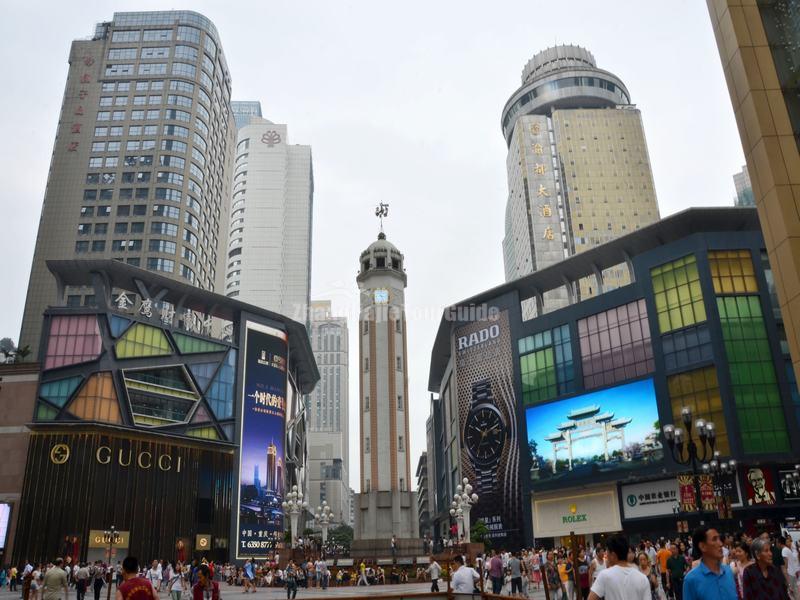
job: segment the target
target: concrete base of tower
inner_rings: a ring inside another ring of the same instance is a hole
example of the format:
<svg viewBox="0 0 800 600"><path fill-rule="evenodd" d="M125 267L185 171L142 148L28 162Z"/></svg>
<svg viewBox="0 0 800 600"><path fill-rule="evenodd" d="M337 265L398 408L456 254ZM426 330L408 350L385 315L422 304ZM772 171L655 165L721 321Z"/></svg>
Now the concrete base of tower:
<svg viewBox="0 0 800 600"><path fill-rule="evenodd" d="M366 493L356 494L354 498L355 523L353 548L359 541L379 543L375 548L383 556L391 556L391 540L393 536L397 541L418 540L419 533L416 492L406 491L373 491Z"/></svg>

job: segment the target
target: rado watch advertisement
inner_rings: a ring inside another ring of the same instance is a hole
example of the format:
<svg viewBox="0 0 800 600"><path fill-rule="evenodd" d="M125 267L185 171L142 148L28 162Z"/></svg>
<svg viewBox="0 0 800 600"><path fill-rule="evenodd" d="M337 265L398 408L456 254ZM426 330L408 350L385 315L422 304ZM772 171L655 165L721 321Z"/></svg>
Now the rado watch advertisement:
<svg viewBox="0 0 800 600"><path fill-rule="evenodd" d="M470 519L473 524L480 520L485 523L494 547L518 547L522 542L522 519L519 480L519 452L515 394L513 384L513 358L507 311L501 311L495 319L477 321L455 329L453 340L461 438L461 464L463 476L468 478L480 500L472 510Z"/></svg>

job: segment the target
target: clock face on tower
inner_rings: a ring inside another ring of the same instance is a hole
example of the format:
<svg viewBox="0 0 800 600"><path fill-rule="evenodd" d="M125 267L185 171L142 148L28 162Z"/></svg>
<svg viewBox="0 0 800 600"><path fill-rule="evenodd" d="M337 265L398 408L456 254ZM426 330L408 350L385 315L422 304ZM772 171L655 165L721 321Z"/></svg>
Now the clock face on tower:
<svg viewBox="0 0 800 600"><path fill-rule="evenodd" d="M389 294L388 290L384 289L377 289L373 291L374 304L387 304L389 301Z"/></svg>

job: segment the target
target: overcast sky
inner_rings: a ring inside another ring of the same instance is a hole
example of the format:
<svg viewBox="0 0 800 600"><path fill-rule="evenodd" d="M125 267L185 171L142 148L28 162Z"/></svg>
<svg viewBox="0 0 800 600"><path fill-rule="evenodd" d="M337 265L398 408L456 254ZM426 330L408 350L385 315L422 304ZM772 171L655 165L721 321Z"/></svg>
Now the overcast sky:
<svg viewBox="0 0 800 600"><path fill-rule="evenodd" d="M95 22L112 19L113 11L191 9L203 13L216 24L231 72L234 100L261 100L266 118L289 126L289 142L312 145L315 177L312 298L332 298L335 311L351 316L351 367L356 367L357 257L379 232L372 208L380 201L390 203L387 236L405 254L408 280L406 299L409 313L429 315L409 321L409 344L412 470L425 446L424 422L428 414L427 377L431 347L443 307L504 281L501 249L507 188L505 167L506 149L499 125L502 106L519 85L521 69L534 53L555 43L574 43L590 49L600 67L619 75L642 113L662 217L691 206L732 205L732 174L742 168L743 155L705 3L697 0L644 1L534 0L489 3L472 1L319 1L135 2L83 2L6 2L0 24L4 88L0 101L3 143L0 147L4 191L0 197L0 221L5 258L0 264L0 281L5 289L0 314L0 335L17 339L37 227L64 86L71 40L91 36ZM357 377L351 368L351 486L358 491Z"/></svg>

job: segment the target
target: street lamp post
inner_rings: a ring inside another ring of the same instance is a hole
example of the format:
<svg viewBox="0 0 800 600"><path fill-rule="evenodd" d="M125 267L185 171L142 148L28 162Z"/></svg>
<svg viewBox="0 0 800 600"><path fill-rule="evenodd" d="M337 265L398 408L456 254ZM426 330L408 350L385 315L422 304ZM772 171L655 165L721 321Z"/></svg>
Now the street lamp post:
<svg viewBox="0 0 800 600"><path fill-rule="evenodd" d="M692 435L693 425L693 417L691 408L683 407L681 411L681 420L685 429L671 424L662 426L662 434L667 443L673 460L680 465L690 467L694 478L695 498L698 509L702 514L703 506L698 474L711 475L715 496L722 475L727 475L737 469L735 460L723 461L719 459L720 453L715 451L716 435L716 428L713 422L698 418L694 423L697 439Z"/></svg>
<svg viewBox="0 0 800 600"><path fill-rule="evenodd" d="M324 499L321 506L317 506L314 518L317 524L321 527L322 535L322 545L323 553L327 539L328 527L331 520L331 508Z"/></svg>
<svg viewBox="0 0 800 600"><path fill-rule="evenodd" d="M472 506L478 502L479 498L477 494L473 493L473 489L467 478L464 478L461 484L456 487L456 494L451 505L450 514L457 519L458 524L463 536L465 543L470 543L470 533L471 529L470 514Z"/></svg>
<svg viewBox="0 0 800 600"><path fill-rule="evenodd" d="M731 476L736 474L737 463L734 459L726 460L720 460L720 451L714 451L713 459L707 464L702 465L703 474L711 474L715 493L718 497L719 515L721 519L733 518L730 512L730 503L728 491L733 491L732 486L736 484L731 483Z"/></svg>
<svg viewBox="0 0 800 600"><path fill-rule="evenodd" d="M112 572L112 554L113 546L119 544L121 541L121 535L112 524L111 528L103 532L103 542L108 545L108 560L107 583L108 588L107 595L107 600L110 600L111 594Z"/></svg>
<svg viewBox="0 0 800 600"><path fill-rule="evenodd" d="M292 489L287 495L287 500L282 503L283 512L290 517L291 529L291 548L296 547L298 521L300 513L308 507L308 503L303 500L303 494L298 489L298 485L293 485Z"/></svg>

